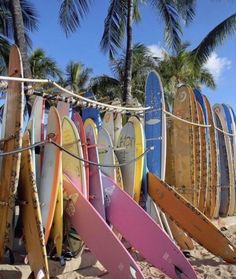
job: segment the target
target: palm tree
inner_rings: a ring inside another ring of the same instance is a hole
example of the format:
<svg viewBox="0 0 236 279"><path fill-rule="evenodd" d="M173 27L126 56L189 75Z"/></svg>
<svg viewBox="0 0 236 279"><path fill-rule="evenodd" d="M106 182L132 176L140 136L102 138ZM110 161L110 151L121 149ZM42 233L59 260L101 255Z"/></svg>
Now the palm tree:
<svg viewBox="0 0 236 279"><path fill-rule="evenodd" d="M104 22L104 30L101 42L101 47L104 52L109 53L110 58L114 58L114 56L121 47L123 40L126 34L126 55L125 74L123 90L123 100L128 104L132 98L131 92L132 60L133 53L132 48L132 32L133 20L137 21L140 19L139 6L142 3L149 3L160 15L165 25L165 38L169 46L173 47L175 49L179 44L181 31L180 20L180 16L184 18L187 21L192 20L194 13L194 7L196 0L192 0L188 1L184 0L158 0L154 1L126 0L111 0L109 6L108 13ZM90 0L77 1L73 0L64 0L61 5L59 16L61 26L65 31L67 35L71 32L74 32L80 24L81 19L85 16L88 11L91 4ZM177 14L180 9L181 13Z"/></svg>
<svg viewBox="0 0 236 279"><path fill-rule="evenodd" d="M33 51L29 59L32 76L34 78L49 78L47 79L54 78L61 78L62 73L57 64L55 60L47 56L46 55L45 51L40 48Z"/></svg>
<svg viewBox="0 0 236 279"><path fill-rule="evenodd" d="M113 59L111 62L111 69L115 77L103 76L97 77L91 80L91 87L94 93L99 97L109 96L112 99L117 98L122 99L123 88L124 84L125 75L126 59L125 49L122 55L117 59ZM132 96L137 98L141 102L143 102L144 94L145 80L148 72L153 69L157 69L157 61L152 55L148 48L142 44L139 43L134 45L133 50L133 62L131 84L132 82Z"/></svg>
<svg viewBox="0 0 236 279"><path fill-rule="evenodd" d="M216 88L215 80L211 73L205 68L204 63L198 65L194 59L193 59L191 51L187 51L188 44L183 44L176 53L175 55L168 54L167 52L164 52L164 57L159 61L158 66L158 71L161 76L164 89L168 102L170 106L176 93L178 85L183 84L187 84L194 88L199 88L204 85L212 89Z"/></svg>
<svg viewBox="0 0 236 279"><path fill-rule="evenodd" d="M37 26L38 22L36 12L31 3L27 0L2 0L0 3L0 37L2 38L1 45L5 44L6 48L11 40L12 40L17 44L20 49L22 57L24 70L24 74L27 78L31 76L30 69L27 52L27 46L31 46L31 41L28 35L28 33L34 30L37 30Z"/></svg>
<svg viewBox="0 0 236 279"><path fill-rule="evenodd" d="M60 81L60 84L66 87L69 87L74 93L78 93L78 94L86 90L86 88L90 79L90 75L92 74L92 69L84 67L86 66L80 62L76 62L70 61L66 67L65 79L62 78Z"/></svg>

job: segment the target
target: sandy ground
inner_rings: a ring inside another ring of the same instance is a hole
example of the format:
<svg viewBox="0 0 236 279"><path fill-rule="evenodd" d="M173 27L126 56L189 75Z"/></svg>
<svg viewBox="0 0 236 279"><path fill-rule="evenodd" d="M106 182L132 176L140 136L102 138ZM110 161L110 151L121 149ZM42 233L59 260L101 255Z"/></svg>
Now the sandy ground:
<svg viewBox="0 0 236 279"><path fill-rule="evenodd" d="M191 256L189 259L195 270L199 278L206 278L212 279L216 278L221 279L236 278L236 265L228 264L222 260L208 252L208 251L196 243L195 244L195 249L191 252ZM50 268L53 274L56 274L51 278L66 279L89 278L97 278L110 279L112 278L89 251L85 251L82 258L74 260L67 264L67 267L63 268L58 267L58 263L54 262L50 262ZM15 278L13 279L28 278L30 271L29 265L18 265L14 266L6 265L0 265L0 279L8 279ZM140 266L146 279L155 278L159 278L163 279L168 277L159 272L158 270L146 262L139 254L132 252L133 256ZM236 225L224 232L236 247ZM68 272L71 267L75 271Z"/></svg>

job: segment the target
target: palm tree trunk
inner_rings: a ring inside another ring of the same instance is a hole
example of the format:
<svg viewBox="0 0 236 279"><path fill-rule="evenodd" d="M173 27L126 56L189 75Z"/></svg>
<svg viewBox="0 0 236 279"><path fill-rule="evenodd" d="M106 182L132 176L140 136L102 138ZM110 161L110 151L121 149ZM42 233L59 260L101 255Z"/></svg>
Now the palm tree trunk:
<svg viewBox="0 0 236 279"><path fill-rule="evenodd" d="M133 8L134 10L133 4L133 0L128 0L128 6L127 25L127 38L126 57L125 69L124 78L124 83L123 100L126 104L130 104L132 99L132 95L131 91L132 87L131 83L132 75L132 56L133 52L132 45L132 37L133 13Z"/></svg>
<svg viewBox="0 0 236 279"><path fill-rule="evenodd" d="M31 74L30 65L27 53L27 47L25 37L25 32L23 20L21 7L20 0L11 0L10 3L11 12L13 17L14 33L14 37L16 45L19 47L21 53L24 71L24 77L29 78L31 78Z"/></svg>

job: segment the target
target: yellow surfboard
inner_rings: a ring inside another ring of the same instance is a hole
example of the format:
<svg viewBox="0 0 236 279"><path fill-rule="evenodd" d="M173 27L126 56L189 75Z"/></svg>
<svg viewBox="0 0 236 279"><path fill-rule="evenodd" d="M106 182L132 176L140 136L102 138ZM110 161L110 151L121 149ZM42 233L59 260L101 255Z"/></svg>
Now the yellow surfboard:
<svg viewBox="0 0 236 279"><path fill-rule="evenodd" d="M18 197L21 201L20 206L20 212L23 229L23 234L27 253L27 257L31 268L34 274L35 278L49 278L49 274L47 256L45 241L41 216L40 206L39 202L37 189L36 184L36 175L34 171L32 157L32 153L30 148L22 153L18 192ZM23 138L23 147L28 147L30 144L29 133L30 132L26 131Z"/></svg>

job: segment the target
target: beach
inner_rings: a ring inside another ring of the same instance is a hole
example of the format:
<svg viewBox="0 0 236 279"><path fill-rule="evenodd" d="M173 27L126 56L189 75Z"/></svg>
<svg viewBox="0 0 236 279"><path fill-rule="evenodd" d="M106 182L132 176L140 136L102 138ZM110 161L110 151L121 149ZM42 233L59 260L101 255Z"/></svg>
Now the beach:
<svg viewBox="0 0 236 279"><path fill-rule="evenodd" d="M51 278L64 279L91 278L99 278L110 279L112 278L87 248L84 252L82 257L77 259L72 259L71 261L67 262L65 267L60 267L59 263L55 261L50 261L49 265L50 267ZM211 279L221 279L236 278L236 265L230 264L213 255L201 246L195 242L194 243L195 249L190 252L191 256L189 260L193 266L197 274L198 278ZM30 267L19 263L18 265L0 265L0 279L8 279L15 278L13 279L27 278L30 274ZM163 274L156 268L147 263L144 258L135 251L131 250L132 255L138 263L146 279L154 278L167 279L168 277ZM231 240L232 244L236 245L236 225L235 225L222 232Z"/></svg>

